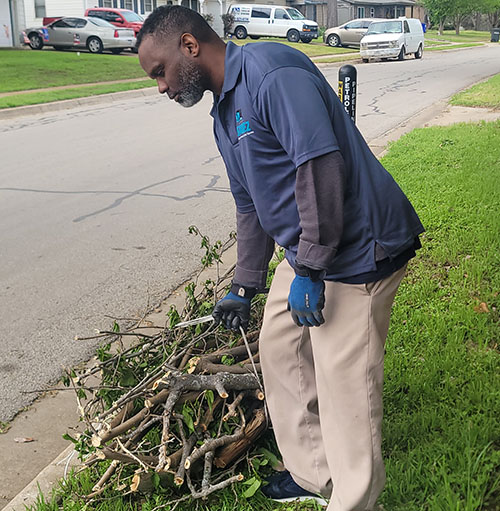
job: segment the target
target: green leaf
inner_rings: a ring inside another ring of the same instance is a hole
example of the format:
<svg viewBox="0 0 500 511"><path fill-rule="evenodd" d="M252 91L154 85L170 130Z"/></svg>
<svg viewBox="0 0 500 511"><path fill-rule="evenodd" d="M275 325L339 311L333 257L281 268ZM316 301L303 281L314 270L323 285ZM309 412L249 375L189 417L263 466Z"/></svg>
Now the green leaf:
<svg viewBox="0 0 500 511"><path fill-rule="evenodd" d="M194 423L190 408L184 407L183 406L182 413L183 417L186 424L190 432L194 432L195 428L194 427Z"/></svg>
<svg viewBox="0 0 500 511"><path fill-rule="evenodd" d="M263 456L265 460L266 458L273 468L274 467L278 466L280 464L280 460L272 452L265 448L260 448L262 449L259 449L258 453L263 455ZM260 463L263 464L263 462Z"/></svg>
<svg viewBox="0 0 500 511"><path fill-rule="evenodd" d="M260 487L261 485L261 481L255 477L252 477L247 481L243 484L249 485L247 489L242 493L243 497L248 498L252 497Z"/></svg>
<svg viewBox="0 0 500 511"><path fill-rule="evenodd" d="M158 488L160 485L160 477L158 473L157 472L153 472L152 477L152 481L154 488Z"/></svg>
<svg viewBox="0 0 500 511"><path fill-rule="evenodd" d="M212 390L207 390L205 393L205 395L210 411L212 411L213 404L214 402L214 394Z"/></svg>
<svg viewBox="0 0 500 511"><path fill-rule="evenodd" d="M128 368L124 368L123 367L122 372L120 379L120 384L125 387L130 387L134 386L137 382L136 378L132 370Z"/></svg>
<svg viewBox="0 0 500 511"><path fill-rule="evenodd" d="M66 440L71 442L76 445L78 442L77 440L67 433L66 433L62 435L62 438Z"/></svg>

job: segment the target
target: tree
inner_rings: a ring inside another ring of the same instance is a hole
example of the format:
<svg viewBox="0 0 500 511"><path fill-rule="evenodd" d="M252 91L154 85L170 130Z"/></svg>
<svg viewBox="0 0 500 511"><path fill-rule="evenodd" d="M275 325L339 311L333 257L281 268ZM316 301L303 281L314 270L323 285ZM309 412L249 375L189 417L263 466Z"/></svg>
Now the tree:
<svg viewBox="0 0 500 511"><path fill-rule="evenodd" d="M500 0L480 0L481 10L482 13L487 14L490 25L490 28L495 28L500 26Z"/></svg>
<svg viewBox="0 0 500 511"><path fill-rule="evenodd" d="M439 35L443 35L444 25L446 19L452 17L454 12L454 6L457 0L422 0L422 3L429 13L430 19L432 24L438 24L438 31Z"/></svg>
<svg viewBox="0 0 500 511"><path fill-rule="evenodd" d="M451 15L453 19L456 34L459 35L460 33L460 26L464 19L470 14L477 10L479 2L478 0L454 0L453 5L451 9Z"/></svg>

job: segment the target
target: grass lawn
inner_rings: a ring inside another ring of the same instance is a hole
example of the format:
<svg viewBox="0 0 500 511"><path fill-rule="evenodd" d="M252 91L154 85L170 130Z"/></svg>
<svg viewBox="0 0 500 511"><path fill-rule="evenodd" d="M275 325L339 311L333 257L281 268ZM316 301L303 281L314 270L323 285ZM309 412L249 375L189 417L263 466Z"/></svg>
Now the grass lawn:
<svg viewBox="0 0 500 511"><path fill-rule="evenodd" d="M453 105L457 105L475 107L484 107L500 109L500 74L497 74L488 80L475 85L468 89L453 96L450 102Z"/></svg>
<svg viewBox="0 0 500 511"><path fill-rule="evenodd" d="M437 30L428 30L425 34L425 39L428 39L442 41L446 41L463 43L472 42L489 42L491 35L489 31L477 31L469 30L461 31L459 35L456 35L454 30L445 30L442 36L438 34Z"/></svg>
<svg viewBox="0 0 500 511"><path fill-rule="evenodd" d="M140 89L148 87L156 86L156 82L152 80L139 80L133 82L105 84L78 87L67 89L59 89L47 91L19 94L10 96L0 97L0 109L46 103L56 101L92 96L124 91Z"/></svg>
<svg viewBox="0 0 500 511"><path fill-rule="evenodd" d="M382 161L410 198L427 229L422 238L423 247L409 266L408 274L396 298L387 345L386 363L384 437L383 449L387 468L387 484L380 501L386 511L495 511L500 500L500 453L499 449L500 415L499 295L500 285L500 182L497 171L500 158L500 122L417 129L393 144ZM72 478L52 501L41 501L33 509L39 511L92 509L102 511L120 510L149 511L175 497L168 489L151 497L139 498L110 489L87 505L79 495L88 493L96 480L96 474L88 472ZM211 497L205 502L184 502L176 507L176 511L229 511L312 510L317 508L310 504L279 504L267 502L259 492L248 498L243 494L252 487L243 483ZM267 466L256 472L246 469L248 478L264 476Z"/></svg>
<svg viewBox="0 0 500 511"><path fill-rule="evenodd" d="M140 66L136 56L114 55L98 55L82 52L78 53L71 51L63 52L47 49L39 51L2 49L0 53L0 93L79 84L102 82L145 77L145 73Z"/></svg>
<svg viewBox="0 0 500 511"><path fill-rule="evenodd" d="M435 45L431 45L431 47L427 47L427 41L425 50L428 51L435 51L450 50L464 48L480 46L482 46L482 43L467 43L451 44L447 44L443 45L439 44Z"/></svg>
<svg viewBox="0 0 500 511"><path fill-rule="evenodd" d="M308 56L313 57L323 55L334 55L359 52L359 50L351 48L331 47L323 43L321 39L314 40L310 43L291 43L283 38L267 38L263 37L258 40L252 40L248 38L244 40L231 39L232 42L240 46L248 43L267 42L277 42L298 49Z"/></svg>

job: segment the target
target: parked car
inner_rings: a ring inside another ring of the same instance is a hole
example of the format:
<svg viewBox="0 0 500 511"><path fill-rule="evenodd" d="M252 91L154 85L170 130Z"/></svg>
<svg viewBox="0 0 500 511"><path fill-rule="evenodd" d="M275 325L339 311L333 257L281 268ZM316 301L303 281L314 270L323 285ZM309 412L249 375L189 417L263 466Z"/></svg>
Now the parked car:
<svg viewBox="0 0 500 511"><path fill-rule="evenodd" d="M358 19L352 20L337 27L330 28L325 31L323 38L325 43L332 47L347 46L352 46L359 47L361 39L367 31L370 24L374 21L379 20L376 18L360 18Z"/></svg>
<svg viewBox="0 0 500 511"><path fill-rule="evenodd" d="M230 33L235 35L239 39L244 39L248 36L253 39L257 39L262 36L273 37L285 37L291 42L298 42L299 40L305 43L309 43L314 38L318 38L318 25L315 21L307 20L300 11L294 8L280 5L236 4L229 6L228 13L234 17L234 22L231 27Z"/></svg>
<svg viewBox="0 0 500 511"><path fill-rule="evenodd" d="M129 28L133 29L136 37L142 27L144 20L140 15L133 11L125 9L113 8L100 8L96 7L94 8L90 8L85 11L84 16L101 18L115 26L125 28Z"/></svg>
<svg viewBox="0 0 500 511"><path fill-rule="evenodd" d="M27 28L22 34L23 42L35 50L40 50L45 46L51 46L58 50L70 48L86 48L92 53L101 53L105 50L111 50L114 54L126 49L135 47L136 40L133 29L118 29L106 21L99 18L87 17L63 17L44 27Z"/></svg>
<svg viewBox="0 0 500 511"><path fill-rule="evenodd" d="M360 45L360 54L364 62L368 62L372 58L398 58L398 60L403 60L407 54L414 54L416 59L422 59L424 48L424 35L422 25L419 19L411 18L399 18L397 19L373 22L362 39Z"/></svg>

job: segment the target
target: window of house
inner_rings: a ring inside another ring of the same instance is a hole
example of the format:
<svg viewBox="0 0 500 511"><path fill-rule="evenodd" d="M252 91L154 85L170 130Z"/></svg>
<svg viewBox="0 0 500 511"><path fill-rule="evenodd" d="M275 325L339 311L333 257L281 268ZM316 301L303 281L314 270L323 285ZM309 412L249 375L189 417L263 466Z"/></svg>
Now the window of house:
<svg viewBox="0 0 500 511"><path fill-rule="evenodd" d="M199 9L198 0L182 0L182 6L189 8L197 12L199 12Z"/></svg>
<svg viewBox="0 0 500 511"><path fill-rule="evenodd" d="M102 5L103 7L112 8L113 6L112 0L103 0L103 5Z"/></svg>
<svg viewBox="0 0 500 511"><path fill-rule="evenodd" d="M133 0L125 0L124 3L124 8L130 10L134 10Z"/></svg>
<svg viewBox="0 0 500 511"><path fill-rule="evenodd" d="M252 8L251 18L265 18L267 19L270 18L271 13L271 9L269 8Z"/></svg>
<svg viewBox="0 0 500 511"><path fill-rule="evenodd" d="M153 9L153 5L152 0L145 0L144 3L144 7L146 12L151 12Z"/></svg>
<svg viewBox="0 0 500 511"><path fill-rule="evenodd" d="M46 11L45 0L34 0L35 10L35 17L37 18L41 18L46 16Z"/></svg>
<svg viewBox="0 0 500 511"><path fill-rule="evenodd" d="M357 18L364 18L365 16L365 8L363 7L358 7L357 10Z"/></svg>

